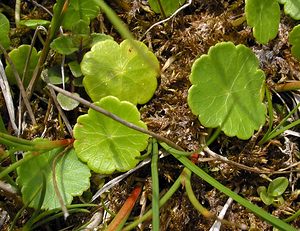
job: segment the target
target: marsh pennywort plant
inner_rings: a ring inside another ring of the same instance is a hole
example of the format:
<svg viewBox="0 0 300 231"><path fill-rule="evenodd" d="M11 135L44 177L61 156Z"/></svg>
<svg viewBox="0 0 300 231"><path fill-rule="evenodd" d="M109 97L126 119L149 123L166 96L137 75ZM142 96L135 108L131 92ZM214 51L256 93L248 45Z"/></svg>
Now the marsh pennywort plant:
<svg viewBox="0 0 300 231"><path fill-rule="evenodd" d="M210 48L207 55L203 55L193 63L190 79L192 84L188 94L188 103L193 113L197 115L202 125L206 127L220 127L225 134L229 136L236 136L241 139L249 139L253 134L254 130L256 130L265 123L266 108L262 101L264 90L264 84L265 76L263 71L258 68L258 60L251 50L243 45L235 45L230 42L221 42Z"/></svg>

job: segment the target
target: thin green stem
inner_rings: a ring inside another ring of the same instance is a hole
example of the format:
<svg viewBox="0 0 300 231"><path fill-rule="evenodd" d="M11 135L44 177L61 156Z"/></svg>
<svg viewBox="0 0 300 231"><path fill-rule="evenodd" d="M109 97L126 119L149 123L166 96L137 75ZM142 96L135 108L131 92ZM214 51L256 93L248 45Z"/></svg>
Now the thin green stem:
<svg viewBox="0 0 300 231"><path fill-rule="evenodd" d="M296 229L278 218L271 215L261 208L253 204L249 201L243 198L236 193L231 190L220 183L208 174L185 157L176 155L174 155L177 159L194 173L212 186L219 190L240 204L248 209L261 218L274 226L279 229L282 230L296 231L298 229Z"/></svg>
<svg viewBox="0 0 300 231"><path fill-rule="evenodd" d="M192 204L203 216L208 217L213 217L213 213L212 215L207 209L203 207L197 199L194 193L192 188L190 178L191 180L191 171L187 168L186 167L184 173L186 174L182 176L183 178L184 184L186 189L187 195L189 199Z"/></svg>
<svg viewBox="0 0 300 231"><path fill-rule="evenodd" d="M264 140L259 143L262 144L271 139L272 139L277 136L284 132L284 131L289 129L299 124L300 122L300 120L299 119L287 125L286 126L282 127L284 123L291 117L300 106L300 103L299 103L280 123L270 132L268 134ZM279 129L281 127L283 128Z"/></svg>
<svg viewBox="0 0 300 231"><path fill-rule="evenodd" d="M25 163L35 157L36 156L31 153L27 153L24 158L12 164L7 167L2 171L0 173L0 179L1 179L7 175L11 172L13 171L24 163Z"/></svg>
<svg viewBox="0 0 300 231"><path fill-rule="evenodd" d="M269 125L268 129L266 133L263 137L259 142L258 144L261 145L265 142L271 132L273 124L274 117L273 112L273 106L271 96L270 90L267 87L266 90L266 95L268 103L268 107L269 121Z"/></svg>
<svg viewBox="0 0 300 231"><path fill-rule="evenodd" d="M294 109L293 107L293 111L292 109L289 114L274 128L272 132L277 130L280 126L281 128L285 122L295 113L300 106L300 103L298 103Z"/></svg>
<svg viewBox="0 0 300 231"><path fill-rule="evenodd" d="M153 231L159 231L160 224L159 205L159 184L158 167L157 165L158 161L158 147L157 140L155 139L152 140L153 147L151 165L152 187L152 209L153 213L152 218L152 227Z"/></svg>
<svg viewBox="0 0 300 231"><path fill-rule="evenodd" d="M47 210L40 214L36 217L33 219L32 223L34 224L38 222L38 221L43 219L44 217L49 216L53 214L54 214L58 213L61 209L56 208L58 209ZM70 205L66 206L69 211L69 212L73 209L75 209L87 207L96 207L99 205L93 204L72 204L74 205Z"/></svg>
<svg viewBox="0 0 300 231"><path fill-rule="evenodd" d="M193 153L182 151L180 151L169 146L165 143L163 142L159 142L159 143L167 152L177 154L175 155L189 156L193 154Z"/></svg>
<svg viewBox="0 0 300 231"><path fill-rule="evenodd" d="M46 218L43 220L39 222L32 226L32 229L29 230L34 230L38 227L51 221L64 215L64 213L62 212L55 214L50 217ZM70 209L69 212L70 214L75 213L90 213L90 211L86 209L81 209L77 208L79 209Z"/></svg>
<svg viewBox="0 0 300 231"><path fill-rule="evenodd" d="M286 222L290 222L294 220L300 216L300 208L298 211L289 217L283 220Z"/></svg>
<svg viewBox="0 0 300 231"><path fill-rule="evenodd" d="M276 131L271 132L267 138L267 140L268 140L272 139L281 134L285 131L296 126L300 124L300 119L297 120L286 126Z"/></svg>
<svg viewBox="0 0 300 231"><path fill-rule="evenodd" d="M164 196L160 199L159 204L160 207L164 205L172 196L177 190L180 186L181 184L181 180L180 175L171 187ZM124 228L123 227L123 231L126 231L134 229L138 224L146 220L151 219L152 215L152 210L151 208L148 212L141 217L130 224Z"/></svg>
<svg viewBox="0 0 300 231"><path fill-rule="evenodd" d="M4 133L0 132L0 138L2 138L6 140L8 140L16 144L26 145L29 146L33 146L34 144L33 142L28 140L24 139L9 135L9 134Z"/></svg>

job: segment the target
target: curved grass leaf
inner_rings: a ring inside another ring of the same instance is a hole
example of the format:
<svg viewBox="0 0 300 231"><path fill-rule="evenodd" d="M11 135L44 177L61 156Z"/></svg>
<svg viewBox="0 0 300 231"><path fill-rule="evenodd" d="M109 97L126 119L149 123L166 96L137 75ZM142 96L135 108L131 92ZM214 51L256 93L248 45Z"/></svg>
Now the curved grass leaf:
<svg viewBox="0 0 300 231"><path fill-rule="evenodd" d="M160 13L166 16L169 16L177 10L185 1L186 0L160 0L160 4L159 4L158 0L149 0L148 2L152 10L156 13ZM161 4L161 6L159 5Z"/></svg>
<svg viewBox="0 0 300 231"><path fill-rule="evenodd" d="M258 69L259 62L251 50L243 45L234 46L232 42L223 42L214 46L209 49L208 55L203 55L193 63L190 79L192 86L189 90L188 99L188 103L194 115L198 115L201 123L207 127L220 127L225 134L229 136L236 136L241 139L247 139L251 137L254 131L264 124L265 120L265 107L261 100L261 96L263 89L265 77L263 71Z"/></svg>
<svg viewBox="0 0 300 231"><path fill-rule="evenodd" d="M290 32L289 37L289 42L292 46L291 51L293 55L294 56L298 59L300 60L300 25L298 25L293 28L294 29Z"/></svg>
<svg viewBox="0 0 300 231"><path fill-rule="evenodd" d="M9 53L9 55L15 66L20 76L20 78L22 78L24 69L26 64L26 60L28 55L30 51L30 45L22 45L17 48L13 50ZM32 51L29 62L27 73L24 80L23 79L23 84L25 88L27 87L30 81L33 74L34 70L37 65L39 57L39 55L36 50L37 49L33 48ZM8 63L5 69L5 70L8 80L11 84L17 84L16 80L10 65Z"/></svg>
<svg viewBox="0 0 300 231"><path fill-rule="evenodd" d="M82 20L88 23L89 23L91 19L95 18L98 15L99 11L99 5L97 0L71 0L67 11L64 18L63 23L64 28L67 29L72 30L74 23L80 21L78 20Z"/></svg>
<svg viewBox="0 0 300 231"><path fill-rule="evenodd" d="M246 0L245 9L246 16L247 22L249 26L253 27L253 32L254 36L259 43L264 44L268 43L268 41L276 37L278 31L280 19L280 10L279 3L275 0Z"/></svg>
<svg viewBox="0 0 300 231"><path fill-rule="evenodd" d="M88 114L79 116L77 123L74 128L74 135L75 139L74 146L76 152L78 156L82 161L87 162L88 165L94 172L107 174L112 173L115 171L127 171L134 167L138 163L138 159L135 157L140 157L140 151L143 151L147 146L148 135L139 132L129 128L89 108ZM111 96L107 96L94 104L105 109L127 121L139 126L143 128L147 128L145 124L141 121L139 112L134 105L126 101L121 101L115 97Z"/></svg>
<svg viewBox="0 0 300 231"><path fill-rule="evenodd" d="M300 20L300 1L298 0L280 0L278 1L282 4L284 4L284 10L285 14L290 15L293 19L298 20Z"/></svg>
<svg viewBox="0 0 300 231"><path fill-rule="evenodd" d="M0 14L0 42L2 46L6 49L9 47L10 43L9 35L10 27L9 21L1 12ZM1 55L1 50L0 53Z"/></svg>
<svg viewBox="0 0 300 231"><path fill-rule="evenodd" d="M126 100L131 102L134 104L143 104L150 100L154 93L157 86L157 71L152 68L145 60L145 58L140 56L131 45L130 41L128 40L123 41L120 45L116 42L112 40L107 40L97 43L92 47L91 51L86 53L81 63L81 69L84 76L83 84L88 94L93 101L97 101L106 96L111 95L118 97L121 100ZM143 52L155 65L159 70L159 64L157 59L153 53L141 42L135 41L136 44Z"/></svg>
<svg viewBox="0 0 300 231"><path fill-rule="evenodd" d="M46 177L46 190L45 197L41 209L51 209L60 208L60 204L55 192L54 189L52 177L52 165L53 159L64 149L57 148L50 151L39 155L17 168L18 177L17 182L21 187L22 196L24 203L30 202L29 207L37 208L41 195L40 191L42 186L43 178L43 173ZM71 204L73 197L81 195L84 191L88 189L90 185L89 181L90 175L91 177L90 171L86 165L79 161L73 148L71 150L63 155L57 162L56 169L56 178L60 193L66 205ZM37 194L33 199L32 196L36 194Z"/></svg>

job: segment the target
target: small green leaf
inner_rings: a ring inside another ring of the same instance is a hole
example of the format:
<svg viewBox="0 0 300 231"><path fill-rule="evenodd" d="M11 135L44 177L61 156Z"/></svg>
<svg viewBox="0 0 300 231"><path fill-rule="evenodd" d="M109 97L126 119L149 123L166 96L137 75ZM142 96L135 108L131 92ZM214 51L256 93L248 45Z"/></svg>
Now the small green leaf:
<svg viewBox="0 0 300 231"><path fill-rule="evenodd" d="M31 19L27 20L21 20L19 23L19 25L25 26L32 29L36 29L38 25L39 26L45 26L45 27L49 25L50 25L50 21L46 20L38 19Z"/></svg>
<svg viewBox="0 0 300 231"><path fill-rule="evenodd" d="M253 32L254 36L259 43L266 44L270 40L276 37L278 31L280 19L280 10L279 3L275 0L246 0L245 9L246 16L247 22L249 26L253 27Z"/></svg>
<svg viewBox="0 0 300 231"><path fill-rule="evenodd" d="M80 21L78 20L82 20L88 23L89 23L91 19L95 18L98 15L99 11L99 5L96 0L71 0L63 21L63 25L65 29L72 30L74 23Z"/></svg>
<svg viewBox="0 0 300 231"><path fill-rule="evenodd" d="M63 110L70 111L76 108L79 104L79 102L64 95L60 93L58 93L57 97L57 101L58 101ZM73 93L74 95L79 96L79 94L75 93Z"/></svg>
<svg viewBox="0 0 300 231"><path fill-rule="evenodd" d="M73 76L77 78L78 77L82 76L81 67L80 69L80 65L77 61L73 61L69 63L68 64L68 65L70 69Z"/></svg>
<svg viewBox="0 0 300 231"><path fill-rule="evenodd" d="M267 193L272 196L275 197L281 196L285 191L287 188L289 184L288 179L285 177L279 177L270 182L270 183L268 187Z"/></svg>
<svg viewBox="0 0 300 231"><path fill-rule="evenodd" d="M253 134L254 130L257 130L265 121L265 114L266 110L261 98L261 93L263 89L265 77L263 71L258 68L259 64L258 60L251 50L243 45L234 46L232 42L221 42L209 49L208 55L203 55L193 63L190 79L191 83L193 84L189 90L188 97L188 103L194 115L198 115L199 119L203 126L210 127L220 127L225 134L229 136L236 136L241 139L249 139Z"/></svg>
<svg viewBox="0 0 300 231"><path fill-rule="evenodd" d="M39 200L41 195L40 191L43 183L43 178L42 174L44 174L46 178L46 192L42 207L42 209L51 209L60 208L60 204L54 189L53 180L52 163L54 159L63 149L59 148L39 155L17 168L18 177L17 182L21 187L22 197L25 204L31 201L29 207L37 208ZM83 192L89 188L90 184L89 179L91 175L90 171L86 165L79 161L73 148L58 159L55 170L56 174L57 184L65 204L67 205L71 204L73 197L82 195ZM34 199L32 195L36 195Z"/></svg>
<svg viewBox="0 0 300 231"><path fill-rule="evenodd" d="M169 16L177 10L185 1L186 0L160 0L161 5L161 7L160 7L158 0L150 0L148 1L151 8L155 13L164 13L166 15L164 16ZM162 7L163 12L161 12L161 8Z"/></svg>
<svg viewBox="0 0 300 231"><path fill-rule="evenodd" d="M89 108L87 115L80 115L74 128L74 136L75 138L74 147L77 154L80 159L88 164L89 168L98 173L109 174L115 171L121 171L121 172L129 170L136 166L140 152L144 150L147 147L148 135L142 133L129 128ZM126 101L121 101L115 97L111 96L107 96L94 104L105 109L127 121L146 129L146 125L141 121L139 112L134 105Z"/></svg>
<svg viewBox="0 0 300 231"><path fill-rule="evenodd" d="M289 37L289 42L292 46L291 51L293 55L294 56L298 59L300 60L300 25L298 25L293 28L294 29L290 32Z"/></svg>
<svg viewBox="0 0 300 231"><path fill-rule="evenodd" d="M274 198L268 195L267 192L266 188L267 187L262 186L258 187L257 191L261 199L266 205L270 205L274 202Z"/></svg>
<svg viewBox="0 0 300 231"><path fill-rule="evenodd" d="M72 36L62 36L53 40L53 41L50 46L52 49L61 54L65 55L69 55L73 53L79 49L73 42L73 40Z"/></svg>
<svg viewBox="0 0 300 231"><path fill-rule="evenodd" d="M26 60L30 50L30 45L22 45L17 48L13 50L9 53L9 55L14 64L16 69L18 72L21 79L22 79L24 68L25 68ZM33 74L35 68L38 62L39 56L39 55L34 47L32 51L28 67L27 75L23 81L23 84L25 88L27 87L30 81ZM8 63L5 69L6 74L9 82L12 84L17 84L15 77L11 68L10 64Z"/></svg>
<svg viewBox="0 0 300 231"><path fill-rule="evenodd" d="M279 0L279 3L284 4L284 10L285 14L290 15L293 19L298 20L300 20L300 1L298 0Z"/></svg>
<svg viewBox="0 0 300 231"><path fill-rule="evenodd" d="M114 38L109 35L98 33L93 33L91 34L92 40L92 42L90 46L92 47L94 45L98 42L104 41L107 40L114 40L112 39Z"/></svg>
<svg viewBox="0 0 300 231"><path fill-rule="evenodd" d="M5 49L9 48L10 42L9 36L10 26L9 21L1 12L0 14L0 40L1 44ZM2 53L0 50L0 54Z"/></svg>
<svg viewBox="0 0 300 231"><path fill-rule="evenodd" d="M86 53L81 63L81 69L84 76L83 84L88 94L93 101L97 101L103 97L110 95L116 96L121 100L126 100L131 102L134 104L143 104L150 100L156 90L157 84L157 71L159 68L159 64L157 59L153 53L141 42L135 41L136 44L145 55L150 60L154 63L157 68L155 71L145 60L145 57L140 57L140 56L128 40L123 41L120 45L114 41L109 39L95 44L92 48L91 51Z"/></svg>

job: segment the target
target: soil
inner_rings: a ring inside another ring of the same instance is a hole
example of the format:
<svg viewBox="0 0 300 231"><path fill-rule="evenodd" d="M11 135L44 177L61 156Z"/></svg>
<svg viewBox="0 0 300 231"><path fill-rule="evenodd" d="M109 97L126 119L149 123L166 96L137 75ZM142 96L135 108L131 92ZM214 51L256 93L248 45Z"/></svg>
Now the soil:
<svg viewBox="0 0 300 231"><path fill-rule="evenodd" d="M148 129L161 135L173 141L187 151L193 152L200 147L200 138L211 134L212 130L203 127L192 113L187 104L187 96L190 85L189 76L193 62L203 54L206 54L210 47L221 41L231 41L235 44L243 44L250 48L256 54L260 61L260 68L265 72L269 86L289 80L300 80L300 64L291 54L291 47L288 42L288 34L297 23L289 17L282 13L278 36L266 45L257 44L252 34L251 28L243 21L239 22L244 12L244 1L238 0L194 0L191 5L186 8L167 22L153 28L147 35L143 36L146 30L155 23L161 20L161 16L152 12L145 1L114 0L109 3L112 7L128 26L134 36L144 42L157 56L163 70L159 79L159 86L153 98L145 105L140 106L142 120L147 123ZM293 170L298 170L299 138L292 136L281 136L262 146L256 144L263 136L268 128L267 124L250 140L243 141L233 137L228 137L221 133L210 147L214 151L221 154L234 162L261 169L268 169L274 171L288 167L295 163ZM282 175L290 180L290 186L283 196L284 204L276 206L266 206L260 199L256 191L259 186L267 186L269 182L263 175L252 171L247 171L217 160L201 156L196 164L220 182L232 190L239 188L239 194L273 214L283 219L300 208L297 190L299 186L298 173L291 171L285 174L276 175L272 174L267 176L272 179ZM185 192L184 188L180 188L160 211L161 225L161 230L209 230L214 221L203 216L192 206ZM116 213L120 208L137 181L145 183L144 192L148 195L147 206L151 204L151 171L150 166L145 166L112 188L103 200L109 201L109 209ZM272 230L271 226L234 201L226 213L225 219L231 223L223 226L221 230L240 230L232 224L245 224L249 230ZM223 207L227 200L227 196L215 189L204 181L193 175L192 184L194 192L200 203L213 213L218 213ZM183 167L174 157L168 156L159 161L160 192L166 192L181 173ZM71 230L90 220L91 215L74 215L66 222L61 219L49 223L46 228L40 230L57 230L68 227L66 230ZM123 40L103 14L92 21L92 31L110 34L117 41ZM48 106L42 100L50 98L43 92L37 92L32 101L38 122L42 124ZM28 1L22 1L22 17L34 18L39 17L50 19L48 15L41 8L35 7ZM57 112L54 112L52 122L48 122L47 136L53 139L64 138L68 132L60 129ZM274 94L273 102L289 109L293 108L293 103L298 92ZM22 30L14 33L13 38L14 46L30 42L32 31ZM7 211L12 218L17 212L9 207L15 202L10 198L0 196L4 203L0 204L2 211ZM39 129L33 129L28 122L23 137L30 139L38 136L43 132ZM14 5L14 1L3 1L0 6L6 5L5 13L13 25L14 18L13 11L10 7ZM95 192L100 181L98 175L94 174L92 180L91 195ZM75 124L77 116L82 112L78 111L67 114L70 120ZM29 216L31 211L27 211L17 223L20 228ZM52 1L39 1L50 10L53 6ZM142 224L142 230L151 230L151 221ZM300 229L300 219L296 219L291 224L295 227ZM137 205L134 210L133 215L138 217L141 206ZM282 115L277 113L275 119L275 126L280 121ZM13 220L9 218L3 227L8 227ZM105 178L106 182L119 174L115 174ZM6 113L4 104L0 109Z"/></svg>

